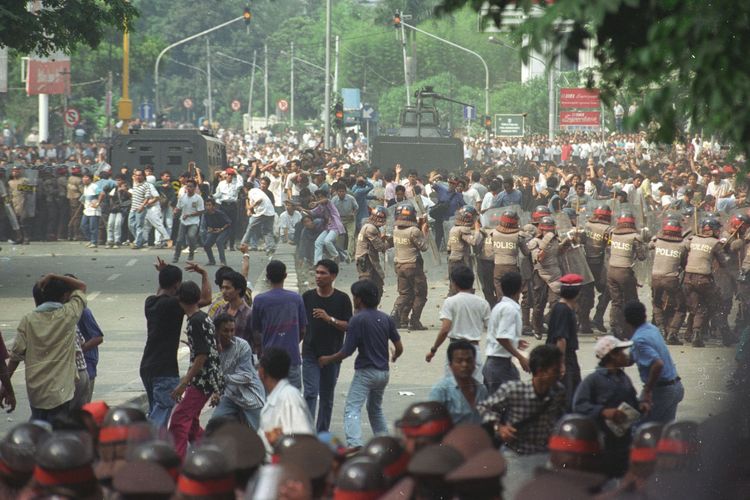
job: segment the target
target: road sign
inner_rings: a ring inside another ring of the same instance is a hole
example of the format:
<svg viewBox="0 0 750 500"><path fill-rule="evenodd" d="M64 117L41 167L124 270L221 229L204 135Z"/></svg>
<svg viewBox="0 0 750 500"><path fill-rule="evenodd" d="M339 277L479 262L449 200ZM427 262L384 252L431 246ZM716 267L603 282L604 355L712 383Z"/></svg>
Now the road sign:
<svg viewBox="0 0 750 500"><path fill-rule="evenodd" d="M69 127L74 127L79 123L80 119L80 115L78 111L74 108L69 108L65 110L63 117L64 119L64 124Z"/></svg>
<svg viewBox="0 0 750 500"><path fill-rule="evenodd" d="M231 103L231 109L236 112L240 110L241 106L241 102L240 101L235 99Z"/></svg>
<svg viewBox="0 0 750 500"><path fill-rule="evenodd" d="M183 101L183 105L186 109L190 109L193 107L193 103L192 99L188 98L185 98Z"/></svg>
<svg viewBox="0 0 750 500"><path fill-rule="evenodd" d="M463 109L463 119L466 120L476 120L476 108L473 106L464 106Z"/></svg>
<svg viewBox="0 0 750 500"><path fill-rule="evenodd" d="M280 112L286 112L289 108L289 102L283 99L281 99L277 102L277 106Z"/></svg>
<svg viewBox="0 0 750 500"><path fill-rule="evenodd" d="M514 137L520 137L524 136L525 124L525 116L520 114L495 114L495 136Z"/></svg>
<svg viewBox="0 0 750 500"><path fill-rule="evenodd" d="M363 120L372 120L375 112L374 108L370 105L369 104L365 104L362 109L362 116Z"/></svg>
<svg viewBox="0 0 750 500"><path fill-rule="evenodd" d="M154 107L149 103L142 103L139 108L139 116L142 121L151 121L154 117Z"/></svg>

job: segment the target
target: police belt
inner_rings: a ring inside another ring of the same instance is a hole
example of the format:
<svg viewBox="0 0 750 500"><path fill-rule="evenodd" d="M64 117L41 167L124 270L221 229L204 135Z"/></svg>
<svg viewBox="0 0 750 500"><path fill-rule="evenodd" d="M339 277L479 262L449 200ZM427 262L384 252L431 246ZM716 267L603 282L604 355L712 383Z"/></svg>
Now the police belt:
<svg viewBox="0 0 750 500"><path fill-rule="evenodd" d="M673 385L680 381L681 377L679 377L679 376L675 378L670 380L661 380L656 382L656 387L663 387Z"/></svg>

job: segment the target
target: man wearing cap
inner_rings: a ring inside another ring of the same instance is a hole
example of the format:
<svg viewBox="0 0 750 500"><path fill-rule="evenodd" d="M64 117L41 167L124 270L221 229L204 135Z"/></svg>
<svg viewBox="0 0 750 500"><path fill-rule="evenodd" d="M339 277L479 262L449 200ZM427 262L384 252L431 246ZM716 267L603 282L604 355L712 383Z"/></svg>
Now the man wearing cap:
<svg viewBox="0 0 750 500"><path fill-rule="evenodd" d="M594 278L593 288L587 287L579 300L580 316L589 319L590 311L594 306L594 292L598 290L599 294L594 317L590 324L602 332L606 332L603 318L610 300L607 284L606 248L611 234L611 222L612 212L610 207L603 203L594 209L593 216L585 223L584 228L585 237L583 241L587 264Z"/></svg>
<svg viewBox="0 0 750 500"><path fill-rule="evenodd" d="M679 402L684 398L684 389L669 351L659 330L652 324L647 322L646 308L642 303L635 301L627 303L624 309L624 315L628 328L625 335L631 339L633 343L631 354L633 360L637 366L641 380L644 384L641 400L651 405L650 410L642 421L667 423L674 420Z"/></svg>
<svg viewBox="0 0 750 500"><path fill-rule="evenodd" d="M221 209L229 218L231 222L228 239L230 252L234 250L238 224L237 225L238 213L238 196L243 187L242 178L238 176L234 168L228 167L222 175L222 179L217 185L214 194L214 199Z"/></svg>
<svg viewBox="0 0 750 500"><path fill-rule="evenodd" d="M429 228L426 220L417 218L415 209L412 205L402 204L397 206L395 216L396 220L393 232L393 245L395 249L394 261L397 280L398 297L394 303L393 310L391 314L398 326L415 330L427 330L421 322L421 314L426 304L428 291L427 278L424 272L424 261L421 254L428 249L427 241Z"/></svg>
<svg viewBox="0 0 750 500"><path fill-rule="evenodd" d="M557 235L555 220L550 216L543 216L537 225L537 235L526 244L534 265L533 282L533 293L534 301L532 319L534 334L537 339L541 339L544 332L544 312L547 305L551 307L559 300L560 286L559 280L562 275L558 257L563 251L563 245Z"/></svg>
<svg viewBox="0 0 750 500"><path fill-rule="evenodd" d="M636 219L632 212L623 212L618 219L610 240L611 252L607 274L607 285L611 299L610 320L610 329L612 334L619 337L623 324L622 309L625 303L637 299L637 280L633 268L636 260L645 260L647 253L647 249L642 240L640 235L636 229Z"/></svg>
<svg viewBox="0 0 750 500"><path fill-rule="evenodd" d="M378 287L380 294L382 295L384 284L384 272L380 264L379 254L385 252L391 245L388 239L379 229L386 224L387 216L386 208L378 205L372 212L369 218L362 226L358 234L356 244L354 257L359 279L368 279L373 281Z"/></svg>
<svg viewBox="0 0 750 500"><path fill-rule="evenodd" d="M686 311L686 299L680 281L680 277L685 265L689 248L688 244L682 237L682 226L679 218L667 218L663 221L661 234L653 238L648 247L654 251L652 274L652 308L655 325L663 330L667 343L671 345L683 345L679 338L679 331L682 325Z"/></svg>
<svg viewBox="0 0 750 500"><path fill-rule="evenodd" d="M594 347L595 356L600 360L597 368L582 381L575 393L573 404L573 411L591 418L597 422L605 438L604 457L604 470L608 475L618 477L623 475L627 469L631 434L630 429L609 427L627 422L627 414L619 408L624 404L644 412L648 411L647 402L639 403L634 386L623 368L633 364L626 349L633 345L632 341L622 341L611 335L607 335L599 338Z"/></svg>

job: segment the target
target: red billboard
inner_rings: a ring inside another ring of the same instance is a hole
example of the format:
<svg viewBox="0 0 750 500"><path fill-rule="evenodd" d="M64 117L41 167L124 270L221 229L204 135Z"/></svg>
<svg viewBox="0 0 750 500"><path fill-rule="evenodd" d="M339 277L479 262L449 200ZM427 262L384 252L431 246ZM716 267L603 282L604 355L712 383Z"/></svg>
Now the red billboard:
<svg viewBox="0 0 750 500"><path fill-rule="evenodd" d="M562 126L600 127L600 112L596 111L560 111L559 125Z"/></svg>
<svg viewBox="0 0 750 500"><path fill-rule="evenodd" d="M600 108L599 90L598 89L576 88L560 88L560 108Z"/></svg>
<svg viewBox="0 0 750 500"><path fill-rule="evenodd" d="M67 92L70 87L70 60L68 57L60 58L42 58L30 57L28 63L28 68L26 85L27 95L50 94L63 94Z"/></svg>

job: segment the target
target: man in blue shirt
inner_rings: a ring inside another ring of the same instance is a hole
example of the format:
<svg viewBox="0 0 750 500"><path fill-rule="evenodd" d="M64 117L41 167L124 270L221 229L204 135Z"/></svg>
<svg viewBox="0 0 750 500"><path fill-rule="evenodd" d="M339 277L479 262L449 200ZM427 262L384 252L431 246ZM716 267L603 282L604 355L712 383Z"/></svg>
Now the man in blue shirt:
<svg viewBox="0 0 750 500"><path fill-rule="evenodd" d="M433 172L430 177L428 182L437 196L437 205L429 213L435 221L434 227L435 231L435 238L438 248L441 248L444 238L443 222L451 218L455 214L456 210L466 204L462 194L456 191L457 181L454 179L450 179L447 187L439 182L440 175ZM444 205L444 209L440 208Z"/></svg>
<svg viewBox="0 0 750 500"><path fill-rule="evenodd" d="M351 187L351 192L358 204L358 211L356 215L356 221L355 234L359 234L363 220L369 218L369 209L367 201L375 198L369 195L374 188L373 184L362 176L358 176L356 183Z"/></svg>
<svg viewBox="0 0 750 500"><path fill-rule="evenodd" d="M624 309L625 320L633 333L631 339L633 343L631 350L631 356L638 368L639 374L644 386L642 394L642 400L651 405L651 411L644 417L643 422L657 422L665 424L675 419L677 407L684 397L684 388L679 377L666 344L658 328L646 321L647 317L645 305L637 301L627 303Z"/></svg>
<svg viewBox="0 0 750 500"><path fill-rule="evenodd" d="M451 373L447 375L432 388L429 399L443 404L448 410L455 425L467 423L481 424L482 420L476 408L476 404L485 399L488 395L486 387L478 382L473 376L476 364L476 351L473 345L465 340L460 340L450 344L448 348L448 360Z"/></svg>
<svg viewBox="0 0 750 500"><path fill-rule="evenodd" d="M388 341L392 342L395 348L391 362L395 362L404 350L393 319L377 309L380 297L378 287L371 280L362 280L354 283L351 288L354 306L357 312L348 323L347 331L343 346L339 352L332 355L318 357L320 367L343 360L358 351L354 366L355 371L345 405L344 424L347 446L353 448L362 446L361 410L366 401L368 416L374 435L388 435L388 428L382 407L383 394L389 379L389 360Z"/></svg>
<svg viewBox="0 0 750 500"><path fill-rule="evenodd" d="M498 208L515 205L521 205L523 194L521 191L514 188L514 180L512 176L508 175L503 178L504 190L497 195L493 201L492 208Z"/></svg>
<svg viewBox="0 0 750 500"><path fill-rule="evenodd" d="M99 358L99 351L98 347L103 341L103 334L91 310L87 307L85 307L79 320L77 326L86 342L81 346L83 351L90 383L86 400L90 402L92 399Z"/></svg>

